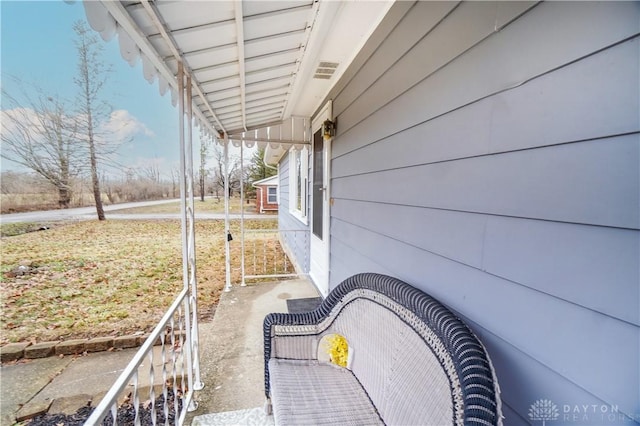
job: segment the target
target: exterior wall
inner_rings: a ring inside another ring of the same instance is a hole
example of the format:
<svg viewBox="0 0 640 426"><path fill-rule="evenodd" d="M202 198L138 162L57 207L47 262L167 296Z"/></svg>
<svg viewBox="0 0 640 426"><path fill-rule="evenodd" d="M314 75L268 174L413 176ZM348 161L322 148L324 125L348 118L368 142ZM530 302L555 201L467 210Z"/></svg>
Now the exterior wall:
<svg viewBox="0 0 640 426"><path fill-rule="evenodd" d="M338 126L332 148L330 284L332 288L348 276L365 271L385 273L404 280L438 298L465 319L488 347L502 387L506 425L540 423L529 418L529 408L540 399L550 399L558 408L558 424L632 424L619 418L626 415L640 422L640 265L640 122L639 93L640 3L590 2L508 3L397 2L330 96Z"/></svg>
<svg viewBox="0 0 640 426"><path fill-rule="evenodd" d="M309 270L309 226L294 216L289 211L289 154L287 153L281 160L279 164L279 192L280 208L278 213L279 229L281 232L281 239L290 259L296 266L298 273L307 274Z"/></svg>
<svg viewBox="0 0 640 426"><path fill-rule="evenodd" d="M264 201L263 188L261 187L256 187L256 212L261 214L262 210L262 205Z"/></svg>
<svg viewBox="0 0 640 426"><path fill-rule="evenodd" d="M261 213L265 211L278 211L278 203L269 203L268 198L268 188L277 188L276 186L270 185L256 185L257 191L256 206L256 210Z"/></svg>

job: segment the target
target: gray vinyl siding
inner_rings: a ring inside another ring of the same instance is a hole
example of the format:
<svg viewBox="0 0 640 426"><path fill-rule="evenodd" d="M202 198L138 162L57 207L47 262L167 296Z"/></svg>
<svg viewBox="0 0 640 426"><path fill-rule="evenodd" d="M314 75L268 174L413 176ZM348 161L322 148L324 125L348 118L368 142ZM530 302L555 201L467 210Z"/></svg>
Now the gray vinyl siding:
<svg viewBox="0 0 640 426"><path fill-rule="evenodd" d="M297 266L299 273L307 274L309 270L309 227L289 212L289 202L290 198L289 185L290 167L289 156L288 152L281 160L279 164L279 200L278 225L280 230L286 232L281 232L281 238L291 259ZM304 232L287 232L285 231L306 231Z"/></svg>
<svg viewBox="0 0 640 426"><path fill-rule="evenodd" d="M611 424L596 413L576 419L563 412L565 405L614 405L621 413L640 421L640 36L640 4L631 2L468 3L404 2L397 3L330 95L338 125L332 147L330 281L331 289L348 276L364 271L381 272L398 277L437 297L466 320L485 343L492 357L501 384L506 424L529 424L528 409L538 399L550 399L560 408L559 424Z"/></svg>

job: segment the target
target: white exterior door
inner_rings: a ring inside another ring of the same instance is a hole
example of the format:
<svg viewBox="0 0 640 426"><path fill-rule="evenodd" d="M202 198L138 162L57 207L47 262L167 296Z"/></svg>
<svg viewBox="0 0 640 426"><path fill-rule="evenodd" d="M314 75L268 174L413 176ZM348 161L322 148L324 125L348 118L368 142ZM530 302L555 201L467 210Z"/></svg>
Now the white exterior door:
<svg viewBox="0 0 640 426"><path fill-rule="evenodd" d="M313 281L324 297L329 293L329 262L330 212L329 208L330 204L330 168L331 140L324 139L322 129L322 123L331 117L331 103L328 103L320 114L314 120L312 124L313 137L312 144L311 214L310 259L310 275Z"/></svg>

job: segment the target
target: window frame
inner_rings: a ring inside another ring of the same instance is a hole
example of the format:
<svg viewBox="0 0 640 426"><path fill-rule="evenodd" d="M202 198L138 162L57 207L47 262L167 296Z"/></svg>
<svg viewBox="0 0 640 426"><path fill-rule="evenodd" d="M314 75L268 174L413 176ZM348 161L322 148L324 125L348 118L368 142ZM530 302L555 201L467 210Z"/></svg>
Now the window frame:
<svg viewBox="0 0 640 426"><path fill-rule="evenodd" d="M278 194L277 187L275 186L268 186L267 189L267 204L278 204ZM273 194L272 192L273 189Z"/></svg>
<svg viewBox="0 0 640 426"><path fill-rule="evenodd" d="M292 147L289 151L289 213L306 225L308 224L308 195L309 167L308 163L309 159L309 151L307 146L300 149ZM297 169L298 161L300 161L300 170ZM298 183L300 183L300 194L298 191ZM300 201L300 207L298 207L298 198Z"/></svg>

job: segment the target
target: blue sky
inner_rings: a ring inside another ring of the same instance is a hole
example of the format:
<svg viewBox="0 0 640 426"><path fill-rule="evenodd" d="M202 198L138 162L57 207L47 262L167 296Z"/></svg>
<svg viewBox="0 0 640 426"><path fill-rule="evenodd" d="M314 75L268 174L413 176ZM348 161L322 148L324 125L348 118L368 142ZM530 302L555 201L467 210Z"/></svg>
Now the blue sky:
<svg viewBox="0 0 640 426"><path fill-rule="evenodd" d="M73 99L76 89L73 80L76 71L77 57L73 42L75 33L72 28L74 22L80 19L86 21L82 1L68 2L59 0L45 1L11 1L1 0L0 4L1 24L1 56L2 88L15 95L20 90L11 77L19 77L24 83L38 85L46 94L55 94L63 98ZM141 62L131 68L120 56L117 37L106 43L95 33L104 48L103 56L106 63L111 65L113 69L104 96L114 110L119 110L120 117L137 120L132 142L122 147L121 161L131 166L142 165L150 161L158 161L162 172L167 173L178 161L178 111L171 103L170 93L160 96L157 83L150 84L143 78ZM15 166L2 158L2 170L15 169ZM194 130L194 148L198 146L198 133Z"/></svg>

